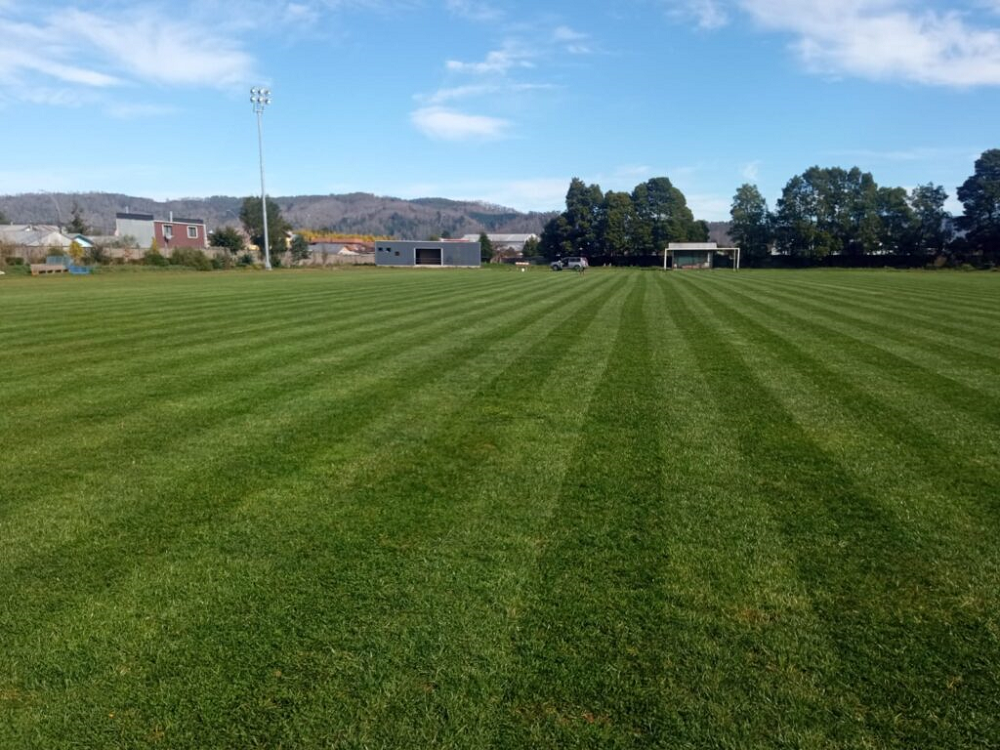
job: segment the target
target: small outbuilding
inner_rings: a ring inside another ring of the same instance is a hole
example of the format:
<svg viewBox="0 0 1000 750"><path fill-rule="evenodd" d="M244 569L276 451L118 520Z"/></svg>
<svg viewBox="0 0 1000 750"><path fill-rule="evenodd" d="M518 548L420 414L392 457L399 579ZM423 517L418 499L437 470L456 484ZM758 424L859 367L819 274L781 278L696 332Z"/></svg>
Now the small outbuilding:
<svg viewBox="0 0 1000 750"><path fill-rule="evenodd" d="M481 267L481 250L479 242L472 242L453 240L439 241L376 241L375 256L376 265L392 267L443 267L476 268Z"/></svg>
<svg viewBox="0 0 1000 750"><path fill-rule="evenodd" d="M713 269L715 254L722 254L729 255L733 260L733 268L738 270L740 252L738 247L718 247L716 242L706 242L704 243L670 243L664 255L664 266L666 270L668 258L672 261L672 268L677 269Z"/></svg>

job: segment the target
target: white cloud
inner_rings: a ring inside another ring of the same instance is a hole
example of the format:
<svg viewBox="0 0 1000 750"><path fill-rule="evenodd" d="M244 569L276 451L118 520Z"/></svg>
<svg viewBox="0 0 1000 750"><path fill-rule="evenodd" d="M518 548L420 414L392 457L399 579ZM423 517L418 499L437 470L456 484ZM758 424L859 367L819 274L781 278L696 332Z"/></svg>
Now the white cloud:
<svg viewBox="0 0 1000 750"><path fill-rule="evenodd" d="M411 119L416 128L429 137L441 140L475 140L494 139L502 137L509 128L510 124L508 120L481 115L473 115L438 106L430 106L418 109L411 114Z"/></svg>
<svg viewBox="0 0 1000 750"><path fill-rule="evenodd" d="M308 4L291 2L286 5L284 12L284 22L292 24L299 24L309 26L316 24L319 20L320 14L317 8Z"/></svg>
<svg viewBox="0 0 1000 750"><path fill-rule="evenodd" d="M414 97L417 101L429 105L441 105L449 102L492 95L502 94L507 95L525 93L535 91L553 90L558 87L552 84L540 83L510 83L501 81L497 83L490 83L474 84L442 88L429 95L418 94Z"/></svg>
<svg viewBox="0 0 1000 750"><path fill-rule="evenodd" d="M562 46L565 51L570 54L579 55L592 54L594 51L589 41L591 37L589 35L575 30L567 26L559 26L552 33L551 41Z"/></svg>
<svg viewBox="0 0 1000 750"><path fill-rule="evenodd" d="M482 62L465 62L454 60L447 60L446 67L450 72L469 73L482 75L493 74L505 74L513 68L531 68L535 65L531 61L532 53L518 48L512 44L507 44L502 49L490 51Z"/></svg>
<svg viewBox="0 0 1000 750"><path fill-rule="evenodd" d="M614 179L619 180L623 179L630 180L641 180L648 177L652 171L651 167L646 165L629 165L620 167L614 171Z"/></svg>
<svg viewBox="0 0 1000 750"><path fill-rule="evenodd" d="M428 104L434 105L438 105L457 100L486 95L497 92L500 87L490 84L474 84L468 85L442 88L430 95L417 95L415 98Z"/></svg>
<svg viewBox="0 0 1000 750"><path fill-rule="evenodd" d="M38 87L25 87L17 91L18 100L38 105L77 108L93 105L97 100L96 95L91 91L85 89L42 86Z"/></svg>
<svg viewBox="0 0 1000 750"><path fill-rule="evenodd" d="M521 210L547 211L560 210L565 207L565 198L571 178L536 178L532 179L517 180L503 183L483 193L485 199L500 205L516 206Z"/></svg>
<svg viewBox="0 0 1000 750"><path fill-rule="evenodd" d="M127 120L170 115L178 112L175 107L164 105L133 103L112 103L105 108L107 114L114 118Z"/></svg>
<svg viewBox="0 0 1000 750"><path fill-rule="evenodd" d="M855 149L833 151L829 154L836 157L848 157L854 159L867 161L910 162L926 162L948 160L968 160L973 161L979 156L977 151L969 160L969 152L967 147L934 148L930 147L914 147L909 149L889 150Z"/></svg>
<svg viewBox="0 0 1000 750"><path fill-rule="evenodd" d="M696 219L710 221L724 221L729 219L732 201L731 197L709 194L686 194L687 206L690 208Z"/></svg>
<svg viewBox="0 0 1000 750"><path fill-rule="evenodd" d="M574 30L567 26L559 26L554 31L552 37L555 42L574 42L586 40L588 35Z"/></svg>
<svg viewBox="0 0 1000 750"><path fill-rule="evenodd" d="M743 178L752 182L757 180L759 175L759 169L761 164L761 160L754 160L744 165L741 171Z"/></svg>
<svg viewBox="0 0 1000 750"><path fill-rule="evenodd" d="M495 6L481 0L446 0L446 7L454 14L474 21L481 22L494 21L503 17L503 12Z"/></svg>
<svg viewBox="0 0 1000 750"><path fill-rule="evenodd" d="M936 12L924 3L924 10L905 0L814 0L806 4L795 0L738 0L740 6L763 28L791 33L797 38L792 47L809 70L822 73L845 74L877 80L901 80L923 84L956 87L1000 84L1000 30L971 26L959 11Z"/></svg>
<svg viewBox="0 0 1000 750"><path fill-rule="evenodd" d="M726 25L729 21L729 16L724 6L726 0L667 0L668 8L671 15L677 18L693 19L699 28L709 30L716 29Z"/></svg>
<svg viewBox="0 0 1000 750"><path fill-rule="evenodd" d="M13 95L23 101L31 100L31 91L50 88L53 81L100 89L144 82L163 84L220 87L247 80L252 72L252 60L227 33L206 30L206 25L176 20L143 6L104 15L67 8L42 20L17 22L0 16L0 37L5 41L0 53L0 79L14 89ZM60 97L50 97L51 104L60 103ZM63 104L69 104L68 98L61 97Z"/></svg>
<svg viewBox="0 0 1000 750"><path fill-rule="evenodd" d="M72 83L94 87L107 87L120 84L121 80L113 76L73 65L68 65L47 60L29 53L12 57L11 64L13 68L20 68L40 73L67 83Z"/></svg>
<svg viewBox="0 0 1000 750"><path fill-rule="evenodd" d="M213 86L225 86L244 81L251 75L252 62L250 56L238 48L228 37L215 35L185 22L151 15L139 15L128 18L105 18L92 13L71 10L59 14L55 28L87 42L130 75L143 80L169 84Z"/></svg>

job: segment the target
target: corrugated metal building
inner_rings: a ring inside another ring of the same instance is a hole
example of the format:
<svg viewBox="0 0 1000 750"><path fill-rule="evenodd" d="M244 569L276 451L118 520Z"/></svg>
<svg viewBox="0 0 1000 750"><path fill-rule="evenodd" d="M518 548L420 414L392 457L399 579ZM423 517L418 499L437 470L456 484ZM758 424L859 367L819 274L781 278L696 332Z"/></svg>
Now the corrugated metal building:
<svg viewBox="0 0 1000 750"><path fill-rule="evenodd" d="M377 266L406 267L481 267L481 249L478 242L448 241L377 241L376 246L375 258Z"/></svg>

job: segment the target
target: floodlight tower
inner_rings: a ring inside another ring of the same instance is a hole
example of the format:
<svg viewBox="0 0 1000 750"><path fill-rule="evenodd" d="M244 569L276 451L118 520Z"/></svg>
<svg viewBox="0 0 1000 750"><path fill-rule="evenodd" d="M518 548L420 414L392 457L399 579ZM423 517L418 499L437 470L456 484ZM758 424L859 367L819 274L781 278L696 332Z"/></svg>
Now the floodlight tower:
<svg viewBox="0 0 1000 750"><path fill-rule="evenodd" d="M267 271L272 269L270 260L266 197L262 137L262 115L265 107L271 103L270 93L269 89L254 86L250 91L250 97L257 120L261 187L261 195L264 250L265 259L264 266Z"/></svg>

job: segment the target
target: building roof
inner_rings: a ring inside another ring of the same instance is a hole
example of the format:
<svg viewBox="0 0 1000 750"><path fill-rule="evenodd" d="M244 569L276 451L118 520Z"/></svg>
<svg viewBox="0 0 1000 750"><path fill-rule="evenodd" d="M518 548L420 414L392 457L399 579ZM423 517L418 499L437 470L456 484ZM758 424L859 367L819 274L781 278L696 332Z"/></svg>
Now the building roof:
<svg viewBox="0 0 1000 750"><path fill-rule="evenodd" d="M154 214L120 212L116 214L116 219L142 221L151 221L157 223L206 224L204 219L181 218L163 219L156 219Z"/></svg>
<svg viewBox="0 0 1000 750"><path fill-rule="evenodd" d="M33 225L27 224L12 225L0 225L0 241L24 247L68 247L73 239L62 233L58 226L51 225Z"/></svg>
<svg viewBox="0 0 1000 750"><path fill-rule="evenodd" d="M486 233L488 238L492 243L518 243L522 244L533 238L538 239L538 235L533 233L497 234ZM477 234L468 234L461 237L462 241L478 241L481 235Z"/></svg>
<svg viewBox="0 0 1000 750"><path fill-rule="evenodd" d="M715 251L717 249L717 243L713 242L693 243L678 243L672 242L668 244L668 250L675 251Z"/></svg>

